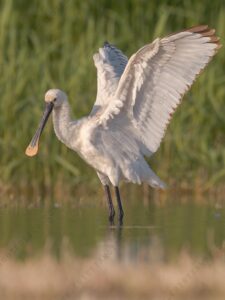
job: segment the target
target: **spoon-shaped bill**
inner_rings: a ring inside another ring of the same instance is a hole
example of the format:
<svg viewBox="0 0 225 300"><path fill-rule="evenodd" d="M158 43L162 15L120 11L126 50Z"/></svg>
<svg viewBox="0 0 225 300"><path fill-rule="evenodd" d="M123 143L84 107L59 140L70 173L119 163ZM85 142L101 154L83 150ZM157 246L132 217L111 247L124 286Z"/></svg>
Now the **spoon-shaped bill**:
<svg viewBox="0 0 225 300"><path fill-rule="evenodd" d="M41 120L37 130L34 135L32 139L25 152L26 155L29 156L34 156L37 154L38 150L38 146L40 137L43 130L50 115L52 111L54 105L52 102L48 102L50 103L47 103Z"/></svg>

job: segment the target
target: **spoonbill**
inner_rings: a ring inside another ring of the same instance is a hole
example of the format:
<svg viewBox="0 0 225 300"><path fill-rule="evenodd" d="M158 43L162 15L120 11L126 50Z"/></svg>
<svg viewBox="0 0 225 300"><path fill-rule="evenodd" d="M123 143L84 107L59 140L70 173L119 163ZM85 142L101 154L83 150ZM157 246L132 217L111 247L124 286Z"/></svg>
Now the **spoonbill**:
<svg viewBox="0 0 225 300"><path fill-rule="evenodd" d="M97 96L91 113L79 120L71 120L70 109L66 93L58 89L49 89L45 95L45 110L38 128L26 150L27 156L33 156L37 154L38 150L39 139L50 114L53 110L53 123L55 133L59 140L69 148L77 152L88 164L94 168L105 190L109 211L109 219L112 223L114 219L115 212L110 191L110 184L114 187L119 211L118 217L121 224L124 214L119 189L119 184L121 180L140 184L144 182L153 187L164 189L165 185L146 162L145 157L150 157L159 147L170 119L185 92L189 89L199 73L203 70L220 46L219 38L215 36L215 30L210 28L206 25L199 25L162 38L158 38L140 49L128 59L121 51L107 42L93 57L97 72Z"/></svg>

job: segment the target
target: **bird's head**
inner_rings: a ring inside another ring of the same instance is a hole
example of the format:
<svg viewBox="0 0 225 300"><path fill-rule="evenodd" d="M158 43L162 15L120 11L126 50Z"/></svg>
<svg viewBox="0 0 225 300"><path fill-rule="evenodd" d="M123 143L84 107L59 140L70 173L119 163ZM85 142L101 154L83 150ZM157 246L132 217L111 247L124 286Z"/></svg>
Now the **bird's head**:
<svg viewBox="0 0 225 300"><path fill-rule="evenodd" d="M38 146L40 137L43 130L51 113L54 107L55 109L59 108L66 100L67 102L67 95L62 91L58 89L51 89L46 92L45 97L45 109L41 120L37 130L32 139L26 150L26 155L31 156L33 156L37 154L38 150Z"/></svg>
<svg viewBox="0 0 225 300"><path fill-rule="evenodd" d="M67 102L67 95L62 91L58 89L51 89L47 91L45 95L45 100L46 104L52 103L54 107L58 107L62 105L66 100Z"/></svg>

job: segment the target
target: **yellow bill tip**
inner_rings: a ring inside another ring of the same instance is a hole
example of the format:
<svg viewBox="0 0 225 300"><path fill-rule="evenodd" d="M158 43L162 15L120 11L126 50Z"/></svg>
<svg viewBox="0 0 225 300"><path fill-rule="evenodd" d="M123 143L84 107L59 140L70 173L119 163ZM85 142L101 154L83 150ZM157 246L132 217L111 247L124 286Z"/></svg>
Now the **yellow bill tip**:
<svg viewBox="0 0 225 300"><path fill-rule="evenodd" d="M37 144L33 147L29 145L26 150L25 153L26 155L31 157L36 155L38 152L38 145Z"/></svg>

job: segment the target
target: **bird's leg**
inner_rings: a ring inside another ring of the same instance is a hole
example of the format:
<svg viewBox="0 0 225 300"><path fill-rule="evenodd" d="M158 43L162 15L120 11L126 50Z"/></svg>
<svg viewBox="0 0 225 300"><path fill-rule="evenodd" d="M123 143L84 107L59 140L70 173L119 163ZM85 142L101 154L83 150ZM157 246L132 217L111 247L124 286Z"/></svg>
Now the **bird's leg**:
<svg viewBox="0 0 225 300"><path fill-rule="evenodd" d="M121 225L123 225L123 218L124 214L122 204L120 194L119 189L116 185L115 189L116 197L119 211L119 215L118 217L120 226Z"/></svg>
<svg viewBox="0 0 225 300"><path fill-rule="evenodd" d="M115 224L114 223L114 220L115 212L111 196L109 185L104 185L107 201L109 209L109 220L111 225Z"/></svg>

